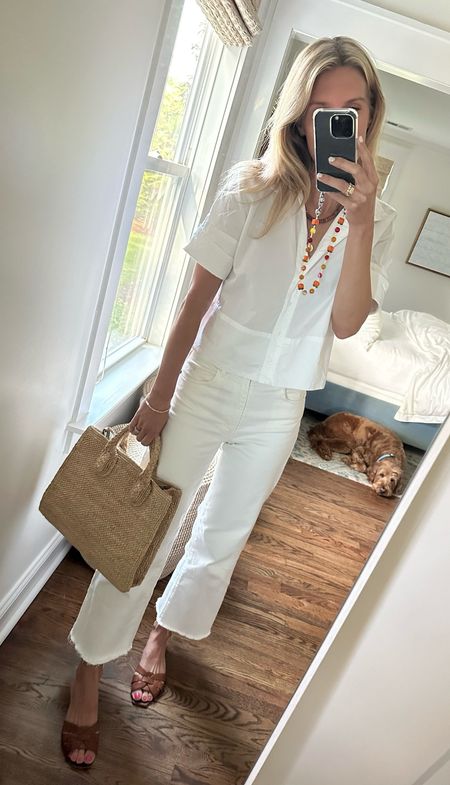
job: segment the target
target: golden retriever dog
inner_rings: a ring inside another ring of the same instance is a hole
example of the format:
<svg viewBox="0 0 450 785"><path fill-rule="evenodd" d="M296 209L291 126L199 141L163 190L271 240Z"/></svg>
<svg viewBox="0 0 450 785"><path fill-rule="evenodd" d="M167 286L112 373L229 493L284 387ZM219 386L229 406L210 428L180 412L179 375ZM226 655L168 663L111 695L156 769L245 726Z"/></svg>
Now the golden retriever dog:
<svg viewBox="0 0 450 785"><path fill-rule="evenodd" d="M356 470L365 473L377 494L388 497L401 489L406 458L402 442L396 435L383 426L364 417L344 412L340 412L330 416L310 429L307 435L312 447L324 460L331 460L333 451L347 454L342 460Z"/></svg>

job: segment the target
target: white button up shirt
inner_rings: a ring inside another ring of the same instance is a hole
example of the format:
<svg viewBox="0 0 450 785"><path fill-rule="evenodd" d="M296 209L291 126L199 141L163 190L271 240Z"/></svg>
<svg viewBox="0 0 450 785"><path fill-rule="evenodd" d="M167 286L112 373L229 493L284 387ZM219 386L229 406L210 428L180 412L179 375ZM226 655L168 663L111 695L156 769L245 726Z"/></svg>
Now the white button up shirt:
<svg viewBox="0 0 450 785"><path fill-rule="evenodd" d="M270 209L272 197L243 193L217 197L204 221L198 226L184 250L203 267L223 280L214 300L201 322L193 347L198 356L210 361L224 369L261 383L306 390L324 387L334 334L331 325L331 311L343 260L349 222L342 224L319 287L314 294L302 295L296 286L308 235L305 208L295 204L260 240L251 236L260 232ZM388 261L387 254L393 234L393 226L396 210L378 199L376 203L371 271L372 297L381 305L388 286L386 271ZM336 223L335 218L310 259L304 283L308 291L317 276Z"/></svg>

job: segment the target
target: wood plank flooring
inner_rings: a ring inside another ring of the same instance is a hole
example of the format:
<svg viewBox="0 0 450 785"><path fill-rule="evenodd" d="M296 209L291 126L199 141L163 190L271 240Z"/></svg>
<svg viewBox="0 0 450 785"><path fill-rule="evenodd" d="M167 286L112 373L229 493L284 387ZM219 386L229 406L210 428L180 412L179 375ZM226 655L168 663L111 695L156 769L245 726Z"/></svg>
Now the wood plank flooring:
<svg viewBox="0 0 450 785"><path fill-rule="evenodd" d="M60 729L68 705L69 685L78 657L65 639L82 601L92 573L73 548L0 648L0 782L4 785L66 785L83 781L105 785L242 785L321 644L398 501L378 497L368 487L290 459L276 489L268 499L237 566L210 638L193 642L174 635L168 648L168 688L159 702L145 711L132 706L128 696L131 669L138 661L154 618L154 602L163 592L168 579L159 582L144 617L130 655L105 665L100 690L100 716L101 730L99 754L91 769L85 771L69 769L60 750Z"/></svg>

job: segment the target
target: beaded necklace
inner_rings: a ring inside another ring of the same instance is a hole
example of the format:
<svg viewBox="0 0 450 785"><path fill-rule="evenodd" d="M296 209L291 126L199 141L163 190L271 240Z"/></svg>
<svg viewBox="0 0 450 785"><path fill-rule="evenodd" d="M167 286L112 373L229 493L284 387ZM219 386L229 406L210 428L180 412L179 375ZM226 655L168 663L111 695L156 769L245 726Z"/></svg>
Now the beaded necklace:
<svg viewBox="0 0 450 785"><path fill-rule="evenodd" d="M307 269L307 264L310 259L310 255L313 250L312 238L316 231L316 227L321 222L319 218L324 202L324 193L320 192L318 205L315 211L315 216L312 220L308 238L303 258L297 285L298 290L304 295L308 294L314 294L316 290L320 285L322 279L330 256L334 249L334 245L337 239L336 235L340 232L340 228L344 223L346 212L344 207L344 215L337 218L337 224L334 228L334 232L329 245L327 247L327 253L325 254L323 263L320 265L321 271L317 274L317 278L313 281L312 286L309 290L305 287L304 281Z"/></svg>

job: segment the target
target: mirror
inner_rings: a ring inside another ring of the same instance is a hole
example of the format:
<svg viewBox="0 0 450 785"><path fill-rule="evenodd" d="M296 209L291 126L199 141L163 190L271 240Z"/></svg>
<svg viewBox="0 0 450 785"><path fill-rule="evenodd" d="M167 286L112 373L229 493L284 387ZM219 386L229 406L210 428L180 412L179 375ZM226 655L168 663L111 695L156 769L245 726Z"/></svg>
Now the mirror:
<svg viewBox="0 0 450 785"><path fill-rule="evenodd" d="M374 493L365 474L346 465L337 451L329 461L323 459L310 447L307 429L335 412L348 411L368 418L391 430L403 442L407 461L404 485L405 489L448 412L450 397L448 362L450 307L450 277L407 262L420 238L420 231L428 210L450 216L448 180L450 149L450 95L420 84L411 77L378 70L387 102L386 122L378 150L379 197L397 209L395 237L390 249L389 286L381 310L366 322L355 337L334 341L326 388L309 392L299 438L280 484L266 504L259 536L271 537L272 545L287 543L284 553L278 548L283 577L280 590L270 607L280 625L274 630L278 651L278 673L283 673L286 692L292 693L307 671L397 505L401 495L385 498ZM264 146L264 129L287 73L300 50L313 39L295 32L290 38L254 155L259 155ZM422 241L422 249L428 243L434 253L446 239L429 233ZM261 564L259 581L254 577L254 591L264 588L264 573L271 565ZM281 677L273 688L279 699ZM274 626L272 613L268 613L267 625ZM279 663L284 655L284 670ZM280 535L276 527L281 520Z"/></svg>

